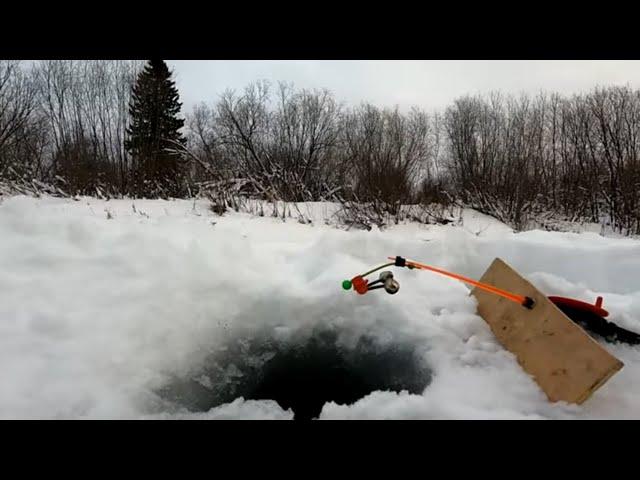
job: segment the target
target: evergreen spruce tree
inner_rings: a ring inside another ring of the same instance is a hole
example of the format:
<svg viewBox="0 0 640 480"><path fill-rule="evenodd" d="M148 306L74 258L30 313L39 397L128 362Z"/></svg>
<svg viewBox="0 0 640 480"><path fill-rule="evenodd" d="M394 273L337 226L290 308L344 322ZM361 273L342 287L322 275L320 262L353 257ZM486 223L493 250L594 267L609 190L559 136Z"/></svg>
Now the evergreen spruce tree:
<svg viewBox="0 0 640 480"><path fill-rule="evenodd" d="M178 92L167 64L162 60L150 60L138 76L132 91L132 98L129 106L130 124L127 130L127 138L125 145L133 160L132 173L133 193L146 197L169 196L182 196L184 192L185 167L180 160L180 155L169 151L185 144L186 140L180 132L185 120L178 117L181 105Z"/></svg>

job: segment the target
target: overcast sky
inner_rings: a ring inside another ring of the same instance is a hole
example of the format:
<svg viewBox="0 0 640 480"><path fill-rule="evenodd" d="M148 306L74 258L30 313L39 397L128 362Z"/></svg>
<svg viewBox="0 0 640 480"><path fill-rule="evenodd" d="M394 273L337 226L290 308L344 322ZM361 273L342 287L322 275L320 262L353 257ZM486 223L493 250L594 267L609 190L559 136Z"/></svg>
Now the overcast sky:
<svg viewBox="0 0 640 480"><path fill-rule="evenodd" d="M414 105L430 110L443 108L458 96L499 90L506 93L526 92L535 94L541 90L552 91L568 94L589 90L598 85L628 85L640 89L640 61L439 61L295 61L291 60L273 61L181 61L166 61L174 70L185 112L190 112L194 104L204 101L211 104L226 88L241 89L254 80L265 79L275 83L279 81L293 82L297 88L326 88L332 91L338 100L351 104L368 101L380 106L398 106L404 110Z"/></svg>

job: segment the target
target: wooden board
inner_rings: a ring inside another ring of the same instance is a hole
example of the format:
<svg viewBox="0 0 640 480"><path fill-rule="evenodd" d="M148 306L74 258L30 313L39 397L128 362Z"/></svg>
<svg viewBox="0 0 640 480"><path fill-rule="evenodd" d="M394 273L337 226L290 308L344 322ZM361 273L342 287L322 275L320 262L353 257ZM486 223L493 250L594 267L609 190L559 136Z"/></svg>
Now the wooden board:
<svg viewBox="0 0 640 480"><path fill-rule="evenodd" d="M536 303L531 310L505 298L474 287L471 293L478 300L478 313L490 326L494 334L505 348L513 353L524 370L532 376L552 402L559 401L580 404L586 400L614 374L623 367L623 363L607 351L581 328L567 317L543 294L500 259L496 258L479 281L522 295L531 297Z"/></svg>

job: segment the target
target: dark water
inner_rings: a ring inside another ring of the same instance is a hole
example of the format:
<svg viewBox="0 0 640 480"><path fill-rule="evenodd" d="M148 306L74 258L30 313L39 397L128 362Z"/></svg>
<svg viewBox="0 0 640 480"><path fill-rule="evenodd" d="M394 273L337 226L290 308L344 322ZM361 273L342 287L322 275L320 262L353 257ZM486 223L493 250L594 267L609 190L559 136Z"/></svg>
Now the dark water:
<svg viewBox="0 0 640 480"><path fill-rule="evenodd" d="M431 372L420 356L421 346L408 340L381 343L372 335L361 335L353 347L347 348L338 342L339 332L336 328L321 327L302 338L294 338L284 341L267 332L237 339L226 345L226 350L211 356L187 378L176 378L157 393L165 400L194 412L205 411L240 397L257 400L273 399L284 409L293 409L296 421L317 418L325 402L332 401L341 404L351 404L375 390L406 391L420 394L431 381Z"/></svg>

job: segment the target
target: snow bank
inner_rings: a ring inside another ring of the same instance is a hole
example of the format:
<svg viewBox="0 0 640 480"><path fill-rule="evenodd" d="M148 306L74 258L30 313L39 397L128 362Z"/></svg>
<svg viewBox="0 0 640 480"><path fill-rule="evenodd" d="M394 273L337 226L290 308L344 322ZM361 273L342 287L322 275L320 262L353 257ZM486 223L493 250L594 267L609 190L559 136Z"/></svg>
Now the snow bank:
<svg viewBox="0 0 640 480"><path fill-rule="evenodd" d="M446 278L420 271L397 271L402 290L394 297L380 293L362 296L341 290L340 282L398 254L478 278L497 255L512 265L546 293L592 299L601 294L612 318L627 328L640 331L640 240L605 238L593 233L576 234L534 231L516 234L496 220L467 211L462 226L400 225L381 232L340 231L315 221L313 226L244 214L212 215L205 202L68 199L13 197L0 202L0 418L292 418L292 413L269 401L237 400L198 414L168 406L156 393L174 377L189 375L211 354L226 348L230 339L249 338L253 331L269 329L275 335L301 335L319 325L339 326L345 345L366 333L387 342L409 336L424 345L424 357L434 376L422 395L376 391L351 405L325 404L320 418L640 418L640 348L606 345L626 366L582 407L550 403L537 386L497 342L483 320L475 314L475 302L464 285Z"/></svg>

